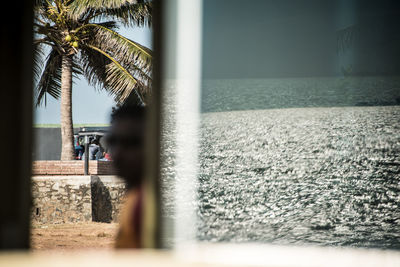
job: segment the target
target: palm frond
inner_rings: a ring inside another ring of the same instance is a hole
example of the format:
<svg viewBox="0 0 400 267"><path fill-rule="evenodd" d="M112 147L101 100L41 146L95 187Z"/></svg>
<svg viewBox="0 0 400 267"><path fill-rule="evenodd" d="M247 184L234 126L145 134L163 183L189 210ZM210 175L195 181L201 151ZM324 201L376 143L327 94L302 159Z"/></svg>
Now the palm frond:
<svg viewBox="0 0 400 267"><path fill-rule="evenodd" d="M101 49L109 54L119 62L123 64L130 64L134 63L138 67L148 74L150 74L152 67L152 51L149 49L129 39L124 37L116 32L102 25L96 24L88 24L87 27L93 28L92 37L87 42L88 45L92 45Z"/></svg>
<svg viewBox="0 0 400 267"><path fill-rule="evenodd" d="M33 43L33 48L34 52L33 57L33 75L34 83L36 83L40 78L41 72L42 74L42 69L43 65L42 60L44 57L45 56L42 45L39 43L35 43L34 45Z"/></svg>
<svg viewBox="0 0 400 267"><path fill-rule="evenodd" d="M102 0L75 0L70 2L68 6L70 11L76 15L82 14L86 12L88 9L92 9L96 10L107 8L118 8L124 5L129 4L135 4L138 2L135 0L106 0L108 1Z"/></svg>
<svg viewBox="0 0 400 267"><path fill-rule="evenodd" d="M107 1L103 0L74 0L69 3L68 2L68 7L69 15L75 18L76 19L82 19L87 13L91 13L93 16L95 12L109 8L118 8L122 6L132 4L136 4L137 1L133 0L111 0Z"/></svg>
<svg viewBox="0 0 400 267"><path fill-rule="evenodd" d="M132 91L136 91L136 93L140 95L141 91L145 90L135 78L125 69L120 65L113 63L111 63L106 66L106 71L107 75L106 78L106 82L109 88L109 90L112 94L117 102L121 103L125 102L125 101L132 92Z"/></svg>
<svg viewBox="0 0 400 267"><path fill-rule="evenodd" d="M33 3L34 8L46 8L50 5L52 1L50 0L34 0Z"/></svg>
<svg viewBox="0 0 400 267"><path fill-rule="evenodd" d="M103 51L99 48L94 46L88 46L92 49L100 53L111 61L105 67L105 78L103 86L105 86L108 90L115 98L119 102L123 102L124 100L136 86L137 80L120 64L110 55Z"/></svg>
<svg viewBox="0 0 400 267"><path fill-rule="evenodd" d="M140 103L144 101L142 98L143 92L150 92L149 82L142 82L140 77L136 77L131 73L114 58L101 49L91 45L82 51L83 67L84 74L87 78L89 83L92 85L99 85L112 95L117 102L122 103L131 95L133 91L136 91Z"/></svg>
<svg viewBox="0 0 400 267"><path fill-rule="evenodd" d="M81 47L81 56L80 60L83 74L86 78L89 84L93 86L97 89L101 88L105 84L106 78L106 68L105 66L111 62L109 59L99 52L95 50L89 48Z"/></svg>
<svg viewBox="0 0 400 267"><path fill-rule="evenodd" d="M40 106L44 102L46 106L46 95L48 94L57 99L60 97L61 91L61 69L62 57L57 51L53 49L49 54L46 60L46 62L42 73L40 79L36 88L36 106Z"/></svg>
<svg viewBox="0 0 400 267"><path fill-rule="evenodd" d="M68 15L75 20L82 20L93 21L93 19L110 19L115 20L125 26L143 26L145 25L150 26L152 21L152 3L148 0L112 0L108 1L100 0L73 0L68 6Z"/></svg>
<svg viewBox="0 0 400 267"><path fill-rule="evenodd" d="M152 21L152 2L143 2L131 5L125 5L118 8L107 8L98 12L97 17L104 19L115 19L123 25L126 26L140 26L138 27L147 26L151 27Z"/></svg>
<svg viewBox="0 0 400 267"><path fill-rule="evenodd" d="M34 62L34 75L37 76L38 82L36 88L36 106L40 106L44 103L46 106L46 98L48 94L56 99L59 99L61 92L61 76L62 56L53 48L50 52L46 59L46 62L43 68L41 66L44 55L42 53L42 57L35 57ZM83 74L81 67L77 63L73 61L72 68L72 73L75 78ZM44 71L40 72L39 73L39 69Z"/></svg>
<svg viewBox="0 0 400 267"><path fill-rule="evenodd" d="M106 22L102 22L95 24L106 28L107 28L114 31L118 29L119 28L119 24L118 26L117 22L113 21L104 21Z"/></svg>

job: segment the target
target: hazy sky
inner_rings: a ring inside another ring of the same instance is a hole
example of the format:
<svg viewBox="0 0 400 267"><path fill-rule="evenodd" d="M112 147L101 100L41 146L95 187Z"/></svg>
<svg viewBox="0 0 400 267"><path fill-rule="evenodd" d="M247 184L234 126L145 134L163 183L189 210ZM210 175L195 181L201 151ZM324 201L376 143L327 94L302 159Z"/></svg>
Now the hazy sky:
<svg viewBox="0 0 400 267"><path fill-rule="evenodd" d="M333 17L334 7L333 1L287 0L272 1L260 0L243 1L239 0L206 0L204 4L203 54L204 58L203 70L205 78L267 77L290 76L301 76L310 73L325 75L332 72L332 62L334 58L336 45L334 32L335 24Z"/></svg>
<svg viewBox="0 0 400 267"><path fill-rule="evenodd" d="M88 85L85 78L83 77L79 80L75 80L73 87L73 119L74 123L108 123L111 109L115 104L112 97L110 97L105 91L96 91L93 87ZM39 108L35 108L34 119L36 124L59 124L60 120L60 101L56 100L49 96L47 99L47 107L43 106ZM151 47L151 30L148 28L121 28L119 32L123 35L148 47Z"/></svg>
<svg viewBox="0 0 400 267"><path fill-rule="evenodd" d="M251 0L247 1L239 0L205 0L203 14L203 72L204 78L247 78L329 76L338 74L341 64L338 60L344 60L344 57L354 57L357 62L349 62L348 65L360 64L359 72L383 70L398 52L397 36L399 32L399 0ZM353 25L357 25L356 33L360 42L354 45L354 54L337 56L337 31ZM386 71L393 72L392 68Z"/></svg>

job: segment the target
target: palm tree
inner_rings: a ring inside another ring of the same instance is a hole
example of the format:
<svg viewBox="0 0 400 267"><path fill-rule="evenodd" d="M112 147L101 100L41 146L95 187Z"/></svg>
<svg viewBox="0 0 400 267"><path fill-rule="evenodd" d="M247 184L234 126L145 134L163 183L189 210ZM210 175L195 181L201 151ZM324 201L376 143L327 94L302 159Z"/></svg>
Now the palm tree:
<svg viewBox="0 0 400 267"><path fill-rule="evenodd" d="M145 0L35 0L34 43L35 54L34 67L34 73L36 85L36 105L46 104L47 94L57 99L61 98L61 135L62 139L61 160L72 160L74 156L72 110L72 79L78 75L83 75L87 79L89 84L97 88L105 90L114 97L117 103L122 103L129 99L145 105L151 93L151 83L152 55L151 50L117 33L118 25L129 26L150 26L151 20L152 2Z"/></svg>

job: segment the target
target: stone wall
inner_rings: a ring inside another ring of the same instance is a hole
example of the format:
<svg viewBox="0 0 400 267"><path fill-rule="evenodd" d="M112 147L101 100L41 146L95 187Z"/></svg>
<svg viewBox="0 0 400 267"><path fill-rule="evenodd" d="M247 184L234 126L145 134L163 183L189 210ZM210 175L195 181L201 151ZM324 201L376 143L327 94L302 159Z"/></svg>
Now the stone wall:
<svg viewBox="0 0 400 267"><path fill-rule="evenodd" d="M114 176L91 176L91 189L92 211L92 221L101 222L118 222L119 213L121 208L122 200L124 196L126 188L124 182L120 179L118 179Z"/></svg>
<svg viewBox="0 0 400 267"><path fill-rule="evenodd" d="M93 175L89 176L34 176L32 179L32 194L33 198L32 215L32 221L35 223L56 223L93 221L102 222L117 222L120 209L125 190L125 183L120 179L114 176L104 176Z"/></svg>

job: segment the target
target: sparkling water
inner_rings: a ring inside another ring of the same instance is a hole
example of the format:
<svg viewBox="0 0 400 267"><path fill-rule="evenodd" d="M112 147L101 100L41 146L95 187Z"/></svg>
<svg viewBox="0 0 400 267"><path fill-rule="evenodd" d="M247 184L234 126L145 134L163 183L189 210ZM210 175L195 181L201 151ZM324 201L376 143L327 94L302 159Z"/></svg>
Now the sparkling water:
<svg viewBox="0 0 400 267"><path fill-rule="evenodd" d="M281 244L372 247L400 249L400 105L400 78L371 77L367 78L317 78L250 80L213 80L203 82L198 185L198 223L197 238L202 241L221 242L264 242ZM163 187L166 217L173 217L174 195L174 141L173 105L165 110L171 118L165 125Z"/></svg>

